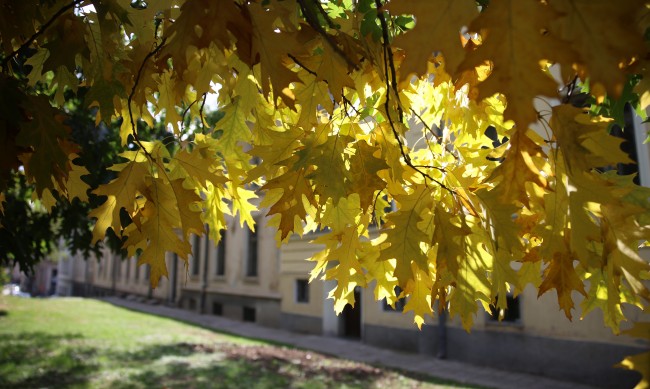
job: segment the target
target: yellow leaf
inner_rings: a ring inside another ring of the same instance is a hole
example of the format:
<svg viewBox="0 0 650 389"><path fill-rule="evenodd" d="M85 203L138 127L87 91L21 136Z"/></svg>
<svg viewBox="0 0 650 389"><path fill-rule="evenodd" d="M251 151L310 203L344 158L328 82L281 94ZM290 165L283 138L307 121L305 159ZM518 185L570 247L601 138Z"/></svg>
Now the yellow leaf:
<svg viewBox="0 0 650 389"><path fill-rule="evenodd" d="M519 130L526 130L529 124L537 120L537 114L533 106L533 100L537 95L552 96L557 95L557 84L542 71L540 63L544 60L557 61L567 57L567 50L563 42L551 35L544 33L551 21L558 17L557 13L549 7L536 0L505 0L492 2L469 26L469 31L480 32L484 42L475 50L468 53L464 61L460 66L460 70L468 70L481 65L488 61L492 62L492 71L489 77L478 86L480 100L496 93L504 93L508 102L505 114L505 119L513 119Z"/></svg>
<svg viewBox="0 0 650 389"><path fill-rule="evenodd" d="M485 309L491 303L490 294L490 283L487 277L486 270L492 266L492 255L483 249L485 242L485 238L478 235L476 230L478 226L473 218L468 218L468 224L472 229L473 233L469 235L464 239L466 256L459 261L458 268L458 275L454 277L455 283L449 297L449 312L452 317L459 315L464 329L469 332L473 323L475 315L478 309L478 301L482 302Z"/></svg>
<svg viewBox="0 0 650 389"><path fill-rule="evenodd" d="M386 236L387 247L383 248L380 255L381 260L396 259L395 275L401 287L405 287L408 280L413 278L411 263L415 263L420 270L428 271L428 259L427 254L423 249L422 244L430 244L432 235L426 233L418 226L422 219L420 212L426 208L430 208L432 204L431 190L424 185L419 185L413 193L402 196L396 196L395 199L400 206L399 210L387 216L387 224L388 228L383 231Z"/></svg>
<svg viewBox="0 0 650 389"><path fill-rule="evenodd" d="M587 297L583 283L576 272L573 263L573 257L569 251L555 253L544 273L544 279L542 283L539 287L539 296L551 289L556 289L558 298L558 303L561 309L564 310L566 316L570 321L572 318L571 310L574 306L572 295L572 291L577 291ZM566 244L568 251L568 241Z"/></svg>
<svg viewBox="0 0 650 389"><path fill-rule="evenodd" d="M417 0L413 1L397 0L391 1L387 8L393 14L414 14L416 21L416 25L411 31L396 37L391 45L402 48L406 51L406 57L400 68L401 78L405 79L412 73L419 75L423 74L427 68L427 61L434 52L441 51L445 59L446 70L455 79L457 67L465 56L461 39L461 30L468 25L478 13L478 9L474 1L468 0Z"/></svg>
<svg viewBox="0 0 650 389"><path fill-rule="evenodd" d="M184 187L182 179L170 181L170 183L174 198L170 200L164 199L159 191L160 183L156 187L156 195L160 195L158 202L164 202L166 206L175 206L178 210L179 225L183 236L186 241L189 241L191 233L200 236L204 231L204 226L200 217L201 209L199 205L201 198L197 195L193 189L189 189Z"/></svg>
<svg viewBox="0 0 650 389"><path fill-rule="evenodd" d="M139 228L130 230L128 234L128 238L124 245L132 256L137 248L144 248L137 264L147 264L151 266L150 279L152 287L156 287L160 278L168 275L165 259L166 252L174 252L181 258L186 260L191 253L191 247L187 239L191 231L198 231L199 225L202 231L202 228L198 214L186 208L198 197L191 191L183 189L181 180L170 183L167 179L150 177L145 180L146 184L142 194L146 200L141 210ZM182 236L177 235L176 228L182 228ZM184 241L181 236L186 237Z"/></svg>
<svg viewBox="0 0 650 389"><path fill-rule="evenodd" d="M511 203L505 202L501 194L501 188L498 187L491 190L481 189L475 193L478 197L486 210L490 225L497 240L496 242L499 247L512 253L520 253L523 247L522 239L519 233L519 228L516 223L516 215L518 211L518 207Z"/></svg>
<svg viewBox="0 0 650 389"><path fill-rule="evenodd" d="M404 307L404 312L413 311L415 324L416 324L420 330L426 315L431 316L433 312L432 307L431 294L433 283L433 281L427 271L421 270L414 266L412 270L414 275L413 279L409 280L405 286L404 290L409 297Z"/></svg>
<svg viewBox="0 0 650 389"><path fill-rule="evenodd" d="M274 24L279 15L275 9L266 10L259 3L251 3L246 7L250 12L252 24L253 40L252 44L253 56L259 55L259 59L261 66L261 84L264 95L267 97L272 87L275 98L280 97L287 106L294 108L294 98L288 90L290 83L300 81L295 73L288 69L285 63L288 61L287 53L297 54L301 52L301 47L296 32L290 32L279 29Z"/></svg>
<svg viewBox="0 0 650 389"><path fill-rule="evenodd" d="M319 81L315 76L309 75L301 76L303 83L297 84L294 92L296 100L300 106L300 115L296 125L305 128L310 128L318 123L318 118L319 112L323 110L331 112L333 108L333 104L329 94L327 86L323 81Z"/></svg>
<svg viewBox="0 0 650 389"><path fill-rule="evenodd" d="M186 149L179 152L173 157L173 161L177 163L180 168L184 170L185 176L191 177L199 182L203 187L207 187L208 183L215 185L219 185L223 186L227 181L217 166L214 154L208 147L197 147L190 151Z"/></svg>
<svg viewBox="0 0 650 389"><path fill-rule="evenodd" d="M229 157L236 156L243 159L244 156L241 142L248 142L251 138L251 132L248 126L248 121L250 114L250 110L246 111L247 102L245 100L251 97L240 97L238 96L228 105L223 108L224 117L215 124L215 129L223 131L219 137L218 150L224 155Z"/></svg>
<svg viewBox="0 0 650 389"><path fill-rule="evenodd" d="M245 223L251 231L255 231L255 222L251 214L258 208L248 201L257 198L257 195L252 191L237 185L227 185L230 191L233 204L234 216L239 212L240 225L242 228Z"/></svg>
<svg viewBox="0 0 650 389"><path fill-rule="evenodd" d="M356 192L345 198L341 198L335 205L331 199L326 204L324 213L322 217L322 223L331 228L333 232L337 233L343 231L346 227L356 225L356 221L361 211L361 208L359 202L359 196Z"/></svg>
<svg viewBox="0 0 650 389"><path fill-rule="evenodd" d="M563 154L569 172L576 174L581 171L589 170L595 168L604 167L619 163L631 163L629 157L620 148L623 139L609 135L608 126L612 120L600 117L592 117L581 109L568 105L554 106L550 124L559 146L563 150Z"/></svg>
<svg viewBox="0 0 650 389"><path fill-rule="evenodd" d="M390 168L384 160L376 157L375 155L380 149L369 145L362 140L355 143L354 155L350 158L350 170L352 186L351 190L360 196L360 207L365 210L374 203L376 191L383 190L387 184L376 174L382 170Z"/></svg>
<svg viewBox="0 0 650 389"><path fill-rule="evenodd" d="M337 280L337 286L329 293L328 298L332 298L336 301L334 307L337 315L341 313L347 304L354 306L355 302L354 297L354 289L357 285L362 287L366 287L365 277L359 259L362 247L356 226L349 226L341 233L337 234L333 233L329 233L326 241L328 246L327 261L338 261L337 265L329 269L325 273L325 279ZM325 240L318 240L319 243Z"/></svg>
<svg viewBox="0 0 650 389"><path fill-rule="evenodd" d="M380 301L385 299L388 304L393 306L398 299L395 293L395 288L398 284L397 279L394 275L396 261L394 259L386 260L380 260L379 256L381 243L383 242L384 236L381 236L365 246L360 258L361 265L367 272L367 279L376 281L374 292L375 300Z"/></svg>
<svg viewBox="0 0 650 389"><path fill-rule="evenodd" d="M76 198L83 202L88 201L87 191L90 187L80 178L90 174L88 170L84 167L71 162L78 157L74 154L70 154L71 165L70 163L71 169L68 174L65 187L67 191L67 198L71 201Z"/></svg>
<svg viewBox="0 0 650 389"><path fill-rule="evenodd" d="M109 183L101 186L93 192L95 195L107 197L106 201L100 206L94 209L90 212L89 216L97 219L93 232L93 244L105 238L106 229L110 227L118 235L121 230L120 215L120 211L123 207L131 216L136 210L136 205L137 197L143 193L145 189L145 178L150 175L150 171L149 164L145 162L138 162L132 161L117 167L119 170L118 177L113 180Z"/></svg>
<svg viewBox="0 0 650 389"><path fill-rule="evenodd" d="M351 191L349 186L350 178L350 172L347 166L346 149L350 138L342 135L333 135L325 137L318 137L318 129L314 136L304 140L305 148L297 153L299 159L296 163L296 167L303 166L311 171L306 177L314 181L314 192L322 197L323 202L332 197L335 204L342 198L347 197Z"/></svg>
<svg viewBox="0 0 650 389"><path fill-rule="evenodd" d="M630 370L634 370L638 372L642 375L641 379L633 389L646 389L650 388L650 352L644 352L646 353L637 354L632 356L628 356L621 362L615 366Z"/></svg>
<svg viewBox="0 0 650 389"><path fill-rule="evenodd" d="M298 171L289 171L269 181L261 188L265 190L276 189L282 190L282 195L269 209L268 215L278 214L280 218L279 229L281 232L281 240L284 240L294 229L295 216L303 219L307 216L307 211L303 202L303 198L311 205L315 206L316 203L311 183L305 177L305 170L301 169Z"/></svg>
<svg viewBox="0 0 650 389"><path fill-rule="evenodd" d="M208 230L211 238L214 242L218 242L220 239L220 231L226 227L226 223L225 216L228 212L228 206L224 200L226 195L225 188L208 183L203 193L205 197L203 201L203 206L204 211L202 214L203 221L209 226Z"/></svg>
<svg viewBox="0 0 650 389"><path fill-rule="evenodd" d="M170 71L162 73L157 80L159 87L158 86L159 93L156 114L165 109L165 125L171 124L176 134L179 134L179 123L182 119L177 110L177 104L179 104L184 96L184 90L179 90L174 74Z"/></svg>
<svg viewBox="0 0 650 389"><path fill-rule="evenodd" d="M572 77L571 68L574 63L578 64L579 75L582 80L591 79L592 85L603 83L607 93L615 98L620 96L627 78L625 71L627 65L644 57L646 53L643 36L643 32L634 28L634 22L645 10L645 1L624 1L620 2L605 0L576 0L572 1L552 0L549 4L561 14L554 22L549 24L550 32L563 39L575 50L577 56L562 61L563 71L568 77ZM603 28L602 20L608 20L607 28ZM597 96L604 96L600 92Z"/></svg>
<svg viewBox="0 0 650 389"><path fill-rule="evenodd" d="M493 171L491 179L499 180L497 187L500 191L500 197L503 202L519 201L522 205L528 206L531 194L527 189L527 183L533 183L542 188L547 187L547 180L545 176L548 176L549 168L547 161L546 163L547 156L538 143L534 141L522 130L517 130L510 140L510 147L505 156L505 160Z"/></svg>
<svg viewBox="0 0 650 389"><path fill-rule="evenodd" d="M326 82L332 95L336 100L343 92L345 87L350 88L354 88L354 83L348 73L348 65L341 55L336 52L328 42L324 42L322 36L318 35L317 39L319 52L314 55L305 56L300 58L300 62L306 66L316 74L316 80Z"/></svg>

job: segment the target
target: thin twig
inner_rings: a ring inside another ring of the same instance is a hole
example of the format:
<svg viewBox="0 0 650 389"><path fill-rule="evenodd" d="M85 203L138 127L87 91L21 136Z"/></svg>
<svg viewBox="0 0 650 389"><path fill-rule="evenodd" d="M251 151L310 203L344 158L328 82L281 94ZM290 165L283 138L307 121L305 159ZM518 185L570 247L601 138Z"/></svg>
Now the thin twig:
<svg viewBox="0 0 650 389"><path fill-rule="evenodd" d="M372 210L371 212L372 216L371 219L371 223L373 222L378 226L376 227L380 227L379 223L379 219L376 215L376 207L379 196L384 192L383 188L382 190L379 190L375 196L372 206Z"/></svg>
<svg viewBox="0 0 650 389"><path fill-rule="evenodd" d="M411 112L417 117L428 131L436 140L440 146L443 142L443 138L435 133L433 130L423 119L413 108L410 108ZM445 148L455 159L459 159L458 158L453 152L453 151L448 148L449 144L445 142Z"/></svg>
<svg viewBox="0 0 650 389"><path fill-rule="evenodd" d="M28 39L17 49L13 51L4 58L0 64L4 71L6 68L8 63L20 52L28 47L41 35L61 16L66 12L85 0L75 0L70 3L64 6L60 9L45 23Z"/></svg>
<svg viewBox="0 0 650 389"><path fill-rule="evenodd" d="M184 132L185 130L185 117L188 112L191 108L198 100L199 99L196 99L190 103L182 113L181 118L181 131Z"/></svg>
<svg viewBox="0 0 650 389"><path fill-rule="evenodd" d="M335 25L331 19L322 6L321 2L318 0L312 0L323 17L331 29L336 29Z"/></svg>
<svg viewBox="0 0 650 389"><path fill-rule="evenodd" d="M424 168L435 169L445 173L447 172L446 169L441 167L429 165L413 165L413 167L418 168Z"/></svg>
<svg viewBox="0 0 650 389"><path fill-rule="evenodd" d="M288 56L291 60L302 68L310 74L316 77L318 77L318 74L314 71L309 68L305 65L292 54L289 53ZM326 82L327 84L327 80L323 80Z"/></svg>
<svg viewBox="0 0 650 389"><path fill-rule="evenodd" d="M159 52L166 42L166 38L163 38L159 45L156 46L151 52L147 54L143 60L139 69L133 86L127 100L128 109L130 121L132 128L132 133L134 137L135 142L141 147L149 159L153 160L153 158L149 152L145 149L138 136L132 111L132 100L135 94L135 92L144 68L148 60Z"/></svg>
<svg viewBox="0 0 650 389"><path fill-rule="evenodd" d="M199 109L199 116L201 121L202 131L205 132L205 121L203 112L207 97L207 93L204 93L201 105Z"/></svg>
<svg viewBox="0 0 650 389"><path fill-rule="evenodd" d="M397 142L401 154L407 165L425 178L425 184L427 178L454 195L454 191L435 178L413 165L410 156L405 152L403 143L390 114L390 97L391 91L395 93L397 104L398 118L400 123L403 123L403 111L399 102L399 94L396 73L392 51L390 44L388 26L382 8L381 0L375 0L375 4L377 9L377 15L381 23L384 54L384 65L386 84L386 97L384 103L386 114L393 134Z"/></svg>

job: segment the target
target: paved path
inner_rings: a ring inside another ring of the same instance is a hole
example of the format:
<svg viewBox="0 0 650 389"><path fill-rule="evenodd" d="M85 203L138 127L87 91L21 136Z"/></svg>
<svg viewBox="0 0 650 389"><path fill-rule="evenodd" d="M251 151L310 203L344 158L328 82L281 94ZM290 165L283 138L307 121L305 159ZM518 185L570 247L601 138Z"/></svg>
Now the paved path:
<svg viewBox="0 0 650 389"><path fill-rule="evenodd" d="M423 355L404 353L371 346L355 341L338 338L295 333L284 330L266 327L251 323L237 321L214 315L204 315L177 308L141 303L113 297L103 299L112 304L130 309L176 319L213 329L245 337L277 342L346 359L405 371L448 380L491 388L516 389L591 389L592 387L564 381L560 381L538 376L493 369L450 360L442 360Z"/></svg>

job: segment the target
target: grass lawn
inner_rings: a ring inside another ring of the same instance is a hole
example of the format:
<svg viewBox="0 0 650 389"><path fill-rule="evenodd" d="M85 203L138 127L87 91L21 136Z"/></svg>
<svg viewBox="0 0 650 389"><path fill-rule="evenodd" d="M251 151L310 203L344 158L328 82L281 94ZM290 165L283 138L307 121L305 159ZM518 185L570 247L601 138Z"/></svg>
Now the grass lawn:
<svg viewBox="0 0 650 389"><path fill-rule="evenodd" d="M414 377L364 364L328 357L312 352L288 348L215 332L169 319L130 311L96 300L75 298L27 299L9 296L0 296L0 388L225 388L438 388L459 387L453 384Z"/></svg>

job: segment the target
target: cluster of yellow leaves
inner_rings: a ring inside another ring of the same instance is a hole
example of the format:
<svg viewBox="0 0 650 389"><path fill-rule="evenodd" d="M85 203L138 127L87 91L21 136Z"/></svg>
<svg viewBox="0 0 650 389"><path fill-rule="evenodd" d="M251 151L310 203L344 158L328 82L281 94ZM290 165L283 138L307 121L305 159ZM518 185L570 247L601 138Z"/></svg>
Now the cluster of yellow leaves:
<svg viewBox="0 0 650 389"><path fill-rule="evenodd" d="M648 309L650 264L639 256L638 244L650 236L650 192L610 169L630 160L620 149L621 140L608 134L609 119L590 116L579 108L552 102L575 77L589 81L595 99L619 98L630 74L649 75L643 33L648 26L650 5L644 1L575 0L571 1L493 0L483 10L470 0L392 0L368 23L369 12L343 0L314 4L308 1L169 0L150 2L140 10L126 0L67 8L35 41L28 83L42 82L74 91L87 86L86 103L98 107L97 121L121 117L125 162L114 167L118 177L94 192L108 199L90 215L97 219L94 238L101 241L108 227L126 239L125 247L152 267L151 284L166 273L165 252L170 251L185 259L190 252L189 235L205 233L204 223L216 241L229 213L253 228L253 184L265 195L258 206L267 213L281 243L317 228L326 231L314 240L326 248L314 255L313 276L338 281L331 293L337 312L354 302L354 287L374 285L376 298L393 303L403 296L419 327L437 302L470 329L479 306L506 309L506 295L520 292L531 283L541 294L555 289L559 306L570 319L575 308L574 292L582 293L581 316L600 307L607 325L618 333L625 303ZM70 164L75 151L65 146L66 133L56 115L40 116L51 108L42 98L35 98L28 126L1 119L2 136L9 140L10 156L23 155L22 164L42 190L51 188L82 196L74 187L83 171ZM11 13L22 12L17 2L0 21L0 36L5 52L14 49L64 5L56 3L32 24L10 27ZM160 113L174 136L174 144L139 141L137 122L151 126ZM205 95L218 90L218 104L225 116L211 129L204 118ZM415 25L410 31L397 33L392 24L399 15L412 15ZM642 103L647 101L648 85L645 79L636 87ZM20 162L1 159L3 170L17 166ZM545 112L535 108L536 99L549 107ZM52 100L60 105L64 96L58 91ZM187 116L199 125L185 126ZM120 219L127 215L130 222L125 228ZM375 27L379 36L366 32Z"/></svg>

